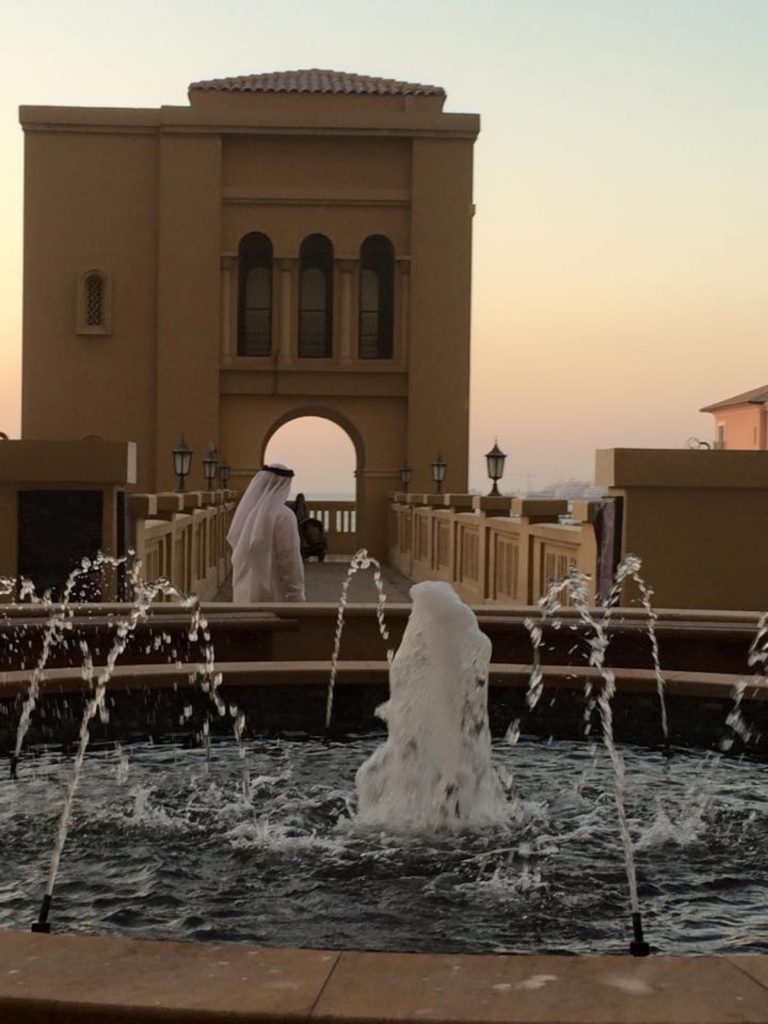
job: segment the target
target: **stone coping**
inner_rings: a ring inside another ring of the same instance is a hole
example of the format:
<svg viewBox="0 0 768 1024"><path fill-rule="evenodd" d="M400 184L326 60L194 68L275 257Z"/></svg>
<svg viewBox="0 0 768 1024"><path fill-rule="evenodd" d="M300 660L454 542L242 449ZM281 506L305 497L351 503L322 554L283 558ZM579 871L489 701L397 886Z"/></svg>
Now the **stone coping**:
<svg viewBox="0 0 768 1024"><path fill-rule="evenodd" d="M222 674L222 687L269 687L299 685L327 686L331 668L330 660L314 661L272 661L216 662L215 669ZM747 680L746 700L768 700L768 686L750 683L751 676L671 670L662 672L666 693L672 696L730 699L736 683ZM109 691L195 687L200 670L200 662L175 664L128 664L115 666L109 685ZM337 682L347 685L363 685L386 682L388 677L387 661L363 660L344 660L337 664ZM588 679L599 684L600 676L596 669L588 665L568 666L544 665L541 670L545 687L569 690L581 690ZM40 680L41 695L75 693L88 690L80 666L43 669ZM652 669L612 668L618 693L656 694L657 680ZM489 666L489 686L523 689L528 686L531 670L530 664L496 664ZM26 694L34 669L0 672L0 700Z"/></svg>
<svg viewBox="0 0 768 1024"><path fill-rule="evenodd" d="M355 952L172 942L0 931L0 1020L9 1024L90 1024L112 1022L211 1024L218 1022L338 1021L359 1024L423 1020L445 1024L642 1024L768 1024L768 956L653 956L640 960L629 956L457 955Z"/></svg>
<svg viewBox="0 0 768 1024"><path fill-rule="evenodd" d="M201 602L200 610L208 619L292 617L301 618L336 617L338 602L309 602L238 604L223 602ZM762 614L754 610L716 609L654 608L656 628L669 624L739 625L754 629ZM537 605L469 604L479 619L504 617L516 621L539 616L542 609ZM0 625L5 620L49 618L52 610L61 611L61 604L50 605L8 602L0 604ZM69 611L75 618L124 616L131 606L128 602L70 604ZM611 628L615 629L625 623L647 623L648 615L640 606L618 607L611 614ZM185 608L180 601L153 603L148 617L190 617L193 608ZM345 610L345 618L368 617L375 614L377 605L373 602L356 602L348 604ZM385 613L397 617L407 617L413 608L411 604L386 600ZM558 619L580 621L577 609L562 607L557 614ZM594 606L589 612L599 621L603 618L603 609Z"/></svg>

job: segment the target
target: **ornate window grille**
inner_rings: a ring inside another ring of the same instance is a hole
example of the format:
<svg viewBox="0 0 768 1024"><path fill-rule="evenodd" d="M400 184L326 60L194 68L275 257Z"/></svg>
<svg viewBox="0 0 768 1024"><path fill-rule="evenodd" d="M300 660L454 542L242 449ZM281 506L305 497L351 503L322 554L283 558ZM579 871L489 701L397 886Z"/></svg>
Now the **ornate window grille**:
<svg viewBox="0 0 768 1024"><path fill-rule="evenodd" d="M79 281L77 300L77 316L76 329L78 334L104 335L111 333L111 287L109 277L102 270L90 269L82 274Z"/></svg>

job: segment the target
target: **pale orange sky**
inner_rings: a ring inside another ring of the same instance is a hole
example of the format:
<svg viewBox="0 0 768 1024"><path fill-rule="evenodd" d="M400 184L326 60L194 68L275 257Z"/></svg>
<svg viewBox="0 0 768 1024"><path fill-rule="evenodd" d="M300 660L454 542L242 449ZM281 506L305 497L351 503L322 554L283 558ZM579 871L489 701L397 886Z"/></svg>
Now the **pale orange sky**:
<svg viewBox="0 0 768 1024"><path fill-rule="evenodd" d="M187 83L201 78L314 66L441 84L449 92L446 109L480 112L483 129L476 149L470 483L485 486L483 455L496 438L509 455L505 488L518 490L529 473L538 485L563 477L591 477L594 448L616 446L680 447L689 435L712 436L711 417L696 412L702 405L768 382L765 355L768 295L765 283L768 182L768 4L760 0L380 0L298 0L268 7L243 0L104 3L5 0L0 7L0 339L0 430L19 436L22 144L16 107L28 104L147 106L185 103ZM284 448L305 453L316 437L328 490L350 490L351 444L307 430L303 445L285 435ZM280 433L269 450L279 457Z"/></svg>

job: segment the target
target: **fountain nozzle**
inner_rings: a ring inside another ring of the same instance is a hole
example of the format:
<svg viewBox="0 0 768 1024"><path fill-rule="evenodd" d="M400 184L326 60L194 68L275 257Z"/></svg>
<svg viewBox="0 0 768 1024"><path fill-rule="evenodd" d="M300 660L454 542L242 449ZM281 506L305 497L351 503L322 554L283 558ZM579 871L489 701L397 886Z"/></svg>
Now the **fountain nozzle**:
<svg viewBox="0 0 768 1024"><path fill-rule="evenodd" d="M51 930L51 926L48 920L48 915L50 910L52 899L51 893L45 893L41 906L38 920L34 922L31 927L31 931L35 933L43 933L48 934Z"/></svg>
<svg viewBox="0 0 768 1024"><path fill-rule="evenodd" d="M630 954L636 957L642 957L650 955L650 945L644 940L641 913L637 912L632 912L632 922L634 938L630 943L629 948Z"/></svg>
<svg viewBox="0 0 768 1024"><path fill-rule="evenodd" d="M19 760L18 754L13 753L10 757L10 777L15 780L18 777L17 772Z"/></svg>

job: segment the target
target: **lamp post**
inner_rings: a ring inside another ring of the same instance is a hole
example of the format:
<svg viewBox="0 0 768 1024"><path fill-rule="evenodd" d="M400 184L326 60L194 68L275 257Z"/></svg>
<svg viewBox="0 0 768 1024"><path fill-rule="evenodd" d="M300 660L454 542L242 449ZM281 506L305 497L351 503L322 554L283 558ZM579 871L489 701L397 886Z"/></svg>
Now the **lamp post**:
<svg viewBox="0 0 768 1024"><path fill-rule="evenodd" d="M218 470L220 485L223 490L227 490L232 467L225 461L219 462Z"/></svg>
<svg viewBox="0 0 768 1024"><path fill-rule="evenodd" d="M185 489L184 484L185 477L189 474L193 452L186 443L183 434L179 443L172 451L174 464L174 470L178 478L177 492L184 492Z"/></svg>
<svg viewBox="0 0 768 1024"><path fill-rule="evenodd" d="M203 469L208 491L213 490L214 485L219 469L219 456L215 444L211 442L206 456L203 460Z"/></svg>
<svg viewBox="0 0 768 1024"><path fill-rule="evenodd" d="M408 493L410 484L412 479L412 471L407 462L400 471L401 482L407 494Z"/></svg>
<svg viewBox="0 0 768 1024"><path fill-rule="evenodd" d="M445 479L447 464L442 458L441 454L438 454L436 458L431 465L433 480L436 486L436 494L442 494L442 486Z"/></svg>
<svg viewBox="0 0 768 1024"><path fill-rule="evenodd" d="M497 439L492 449L485 454L488 476L494 482L491 490L488 496L500 496L497 484L499 480L503 477L505 460L507 456L498 446Z"/></svg>

